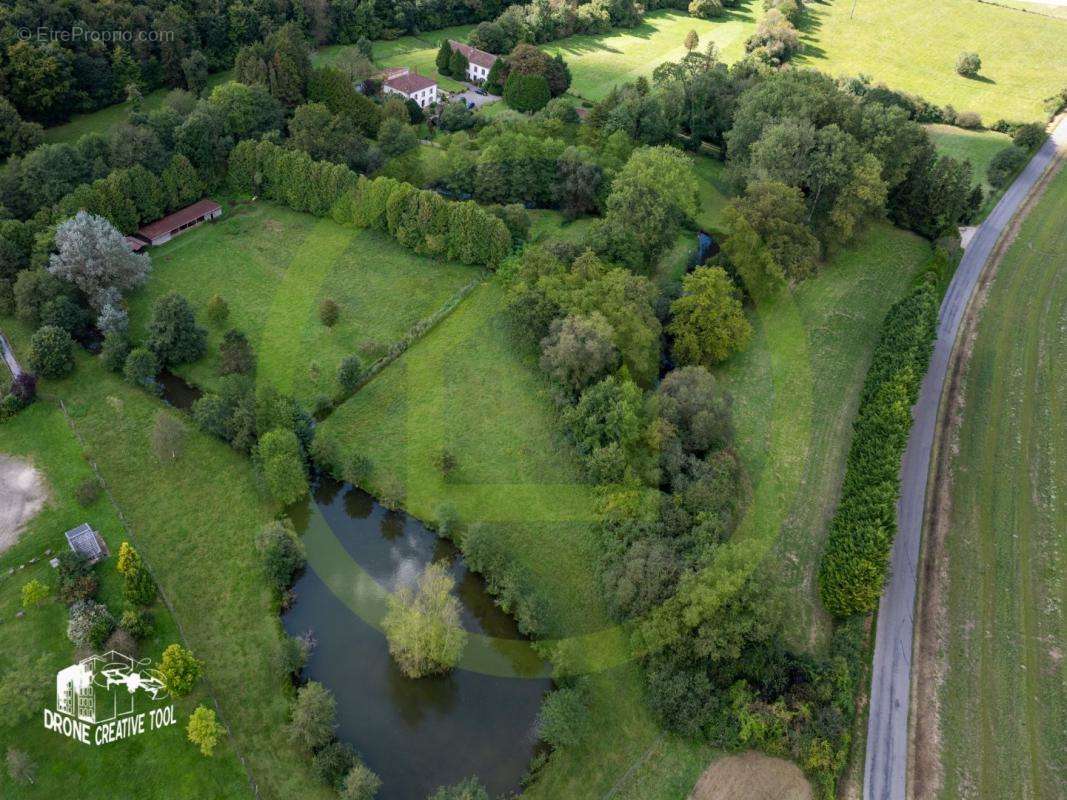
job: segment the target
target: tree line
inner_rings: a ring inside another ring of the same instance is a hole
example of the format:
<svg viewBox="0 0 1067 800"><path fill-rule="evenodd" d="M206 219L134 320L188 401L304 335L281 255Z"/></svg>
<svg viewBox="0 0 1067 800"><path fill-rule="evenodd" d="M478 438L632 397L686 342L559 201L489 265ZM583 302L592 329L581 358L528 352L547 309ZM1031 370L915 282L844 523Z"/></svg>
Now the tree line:
<svg viewBox="0 0 1067 800"><path fill-rule="evenodd" d="M124 100L131 85L144 93L163 87L201 90L208 74L231 68L244 47L254 46L288 23L296 26L302 35L319 45L386 38L491 19L507 6L500 0L472 4L455 0L401 0L384 4L369 0L335 0L313 3L285 0L267 3L244 0L221 0L208 6L201 0L152 0L101 4L90 0L76 0L58 5L37 0L19 0L0 9L0 82L6 98L24 119L47 124L59 123L73 113L92 111ZM20 29L35 33L39 28L67 34L66 38L46 36L42 39L19 37ZM87 32L75 36L76 28Z"/></svg>

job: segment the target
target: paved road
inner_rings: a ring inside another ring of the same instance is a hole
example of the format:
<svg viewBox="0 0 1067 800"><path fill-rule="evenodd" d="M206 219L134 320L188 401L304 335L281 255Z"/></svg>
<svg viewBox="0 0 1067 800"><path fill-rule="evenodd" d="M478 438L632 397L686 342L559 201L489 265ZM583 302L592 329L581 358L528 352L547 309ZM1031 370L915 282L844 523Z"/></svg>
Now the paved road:
<svg viewBox="0 0 1067 800"><path fill-rule="evenodd" d="M916 579L929 468L941 397L951 354L963 315L982 271L998 241L1032 189L1056 156L1057 148L1067 149L1067 118L1063 118L1046 144L1038 151L975 234L951 282L940 309L940 322L932 360L913 411L914 423L901 467L901 493L898 505L898 529L891 556L891 575L880 602L873 664L864 783L864 800L904 800L906 795L909 702Z"/></svg>
<svg viewBox="0 0 1067 800"><path fill-rule="evenodd" d="M0 331L0 354L11 372L13 377L18 377L22 371L15 357L12 349L5 336Z"/></svg>

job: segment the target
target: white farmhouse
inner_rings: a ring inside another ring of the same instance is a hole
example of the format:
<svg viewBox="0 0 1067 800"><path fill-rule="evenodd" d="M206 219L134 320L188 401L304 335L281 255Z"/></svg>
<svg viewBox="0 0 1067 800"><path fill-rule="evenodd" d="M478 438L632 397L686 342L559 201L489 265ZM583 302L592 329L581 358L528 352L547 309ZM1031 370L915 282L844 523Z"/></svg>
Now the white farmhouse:
<svg viewBox="0 0 1067 800"><path fill-rule="evenodd" d="M499 56L495 55L463 43L452 40L448 40L452 50L462 52L469 62L467 73L467 79L473 82L483 82L488 76L490 70Z"/></svg>
<svg viewBox="0 0 1067 800"><path fill-rule="evenodd" d="M382 84L384 92L403 96L404 98L414 100L422 109L438 102L438 87L436 82L432 79L404 69L402 70L391 70Z"/></svg>

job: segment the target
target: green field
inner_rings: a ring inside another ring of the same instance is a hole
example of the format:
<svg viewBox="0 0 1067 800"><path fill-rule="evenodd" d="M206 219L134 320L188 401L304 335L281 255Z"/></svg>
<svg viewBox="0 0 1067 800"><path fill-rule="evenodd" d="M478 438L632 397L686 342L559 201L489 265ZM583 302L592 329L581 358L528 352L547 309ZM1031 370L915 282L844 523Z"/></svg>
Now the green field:
<svg viewBox="0 0 1067 800"><path fill-rule="evenodd" d="M658 11L647 14L641 24L632 29L619 29L601 35L578 35L544 45L543 49L551 54L562 54L570 67L573 80L570 93L587 100L596 101L606 96L614 86L620 86L642 76L650 78L655 67L665 61L678 61L685 53L684 40L689 30L695 30L700 38L700 50L710 41L717 43L722 60L733 62L744 55L744 41L755 29L758 0L747 0L737 9L728 10L724 16L714 21L694 18L678 11Z"/></svg>
<svg viewBox="0 0 1067 800"><path fill-rule="evenodd" d="M131 330L140 337L148 321L155 298L174 290L187 297L204 323L204 307L216 292L229 303L230 317L222 327L206 326L210 332L207 358L176 370L205 389L217 385L218 345L226 329L233 327L247 333L257 355L257 376L309 404L317 395L334 393L336 368L344 357L356 353L368 364L422 319L432 314L463 286L478 278L477 269L418 257L381 234L350 228L266 202L231 205L220 222L200 227L151 252L154 270L148 285L131 297ZM318 304L326 297L334 299L342 309L337 324L329 329L318 320Z"/></svg>
<svg viewBox="0 0 1067 800"><path fill-rule="evenodd" d="M864 74L893 88L919 94L940 105L952 104L958 111L978 111L987 125L1000 118L1022 121L1044 119L1043 100L1063 88L1067 67L1067 52L1062 45L1067 37L1067 22L968 0L941 0L934 5L926 0L899 0L889 3L872 0L832 0L826 3L808 3L808 19L802 26L806 51L793 63L825 70L836 76ZM979 53L983 66L978 79L968 79L954 73L956 56L965 50Z"/></svg>
<svg viewBox="0 0 1067 800"><path fill-rule="evenodd" d="M54 677L57 670L75 662L75 648L66 637L67 609L53 594L40 608L31 609L19 620L21 586L33 578L55 588L55 573L43 555L48 547L54 552L67 548L63 532L87 521L104 537L113 556L96 568L102 586L97 596L117 617L124 607L121 579L114 566L120 543L131 538L105 495L85 509L74 500L75 488L92 473L71 430L57 405L40 401L0 428L0 452L27 460L46 477L51 501L28 525L17 544L0 558L0 675L23 657L34 664L44 655L40 679L41 705L27 722L0 728L0 751L14 746L27 752L38 768L37 783L31 790L0 776L0 790L5 798L134 796L147 798L252 797L249 781L225 736L209 763L185 737L184 724L195 705L212 703L203 684L194 695L177 703L178 725L102 747L85 746L42 728L42 708L55 708ZM139 655L158 661L165 646L182 640L166 607L156 603L152 610L155 623L154 635L140 644Z"/></svg>
<svg viewBox="0 0 1067 800"><path fill-rule="evenodd" d="M77 448L96 462L143 555L167 596L195 654L205 662L206 688L217 698L239 754L245 759L263 798L323 798L330 795L311 779L307 764L284 736L292 684L280 669L280 622L254 544L255 534L281 511L260 495L250 461L217 440L190 427L183 452L175 462L163 463L152 452L149 441L155 415L165 405L106 372L95 360L80 354L75 372L63 381L43 381L44 396L63 399L84 446ZM0 319L17 352L25 353L28 332L13 319ZM209 791L184 797L230 796Z"/></svg>
<svg viewBox="0 0 1067 800"><path fill-rule="evenodd" d="M418 35L403 36L396 39L375 41L373 45L373 60L378 67L406 67L415 72L435 78L441 89L449 91L463 91L466 87L458 81L438 73L435 60L441 41L447 38L465 42L474 25L461 25L422 33ZM314 54L312 61L315 66L329 65L345 50L355 46L351 45L333 45L321 49Z"/></svg>
<svg viewBox="0 0 1067 800"><path fill-rule="evenodd" d="M1015 243L1000 265L983 310L965 382L962 421L952 467L952 507L947 538L946 673L941 692L941 757L944 770L942 798L1021 797L1050 800L1067 796L1067 687L1063 657L1067 647L1067 423L1067 341L1063 329L1067 311L1067 236L1062 222L1067 214L1067 171L1062 171L1024 223Z"/></svg>
<svg viewBox="0 0 1067 800"><path fill-rule="evenodd" d="M926 129L939 152L954 158L969 160L974 168L975 181L981 180L986 199L979 218L984 218L992 209L1003 193L1003 189L995 189L990 186L986 178L989 165L992 159L998 152L1011 144L1011 138L1005 134L989 130L976 131L945 125L926 125Z"/></svg>
<svg viewBox="0 0 1067 800"><path fill-rule="evenodd" d="M757 523L750 535L775 541L762 570L786 592L786 628L795 647L821 648L829 632L829 621L820 605L814 573L822 550L826 527L837 501L858 398L881 322L890 305L903 295L929 260L929 244L916 236L885 225L876 225L792 293L792 309L780 301L755 316L756 337L747 350L727 364L720 374L733 396L738 447L753 484L769 478L784 486L798 486L796 493L769 497L758 510L764 519L785 523L769 532L761 529L768 523ZM803 386L809 380L810 397L779 397L775 387ZM810 420L810 430L805 437L801 420Z"/></svg>

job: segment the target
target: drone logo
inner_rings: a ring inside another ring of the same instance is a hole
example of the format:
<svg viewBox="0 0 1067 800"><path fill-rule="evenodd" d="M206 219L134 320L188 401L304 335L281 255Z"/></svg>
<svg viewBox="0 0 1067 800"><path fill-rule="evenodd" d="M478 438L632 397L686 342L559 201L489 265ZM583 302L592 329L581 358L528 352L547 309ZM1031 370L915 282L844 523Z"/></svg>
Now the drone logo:
<svg viewBox="0 0 1067 800"><path fill-rule="evenodd" d="M85 744L101 745L175 724L174 705L137 712L136 703L139 693L145 694L153 701L165 700L169 696L159 671L149 668L150 659L137 660L116 651L109 651L101 656L95 654L59 671L56 676L56 710L44 709L44 727Z"/></svg>

